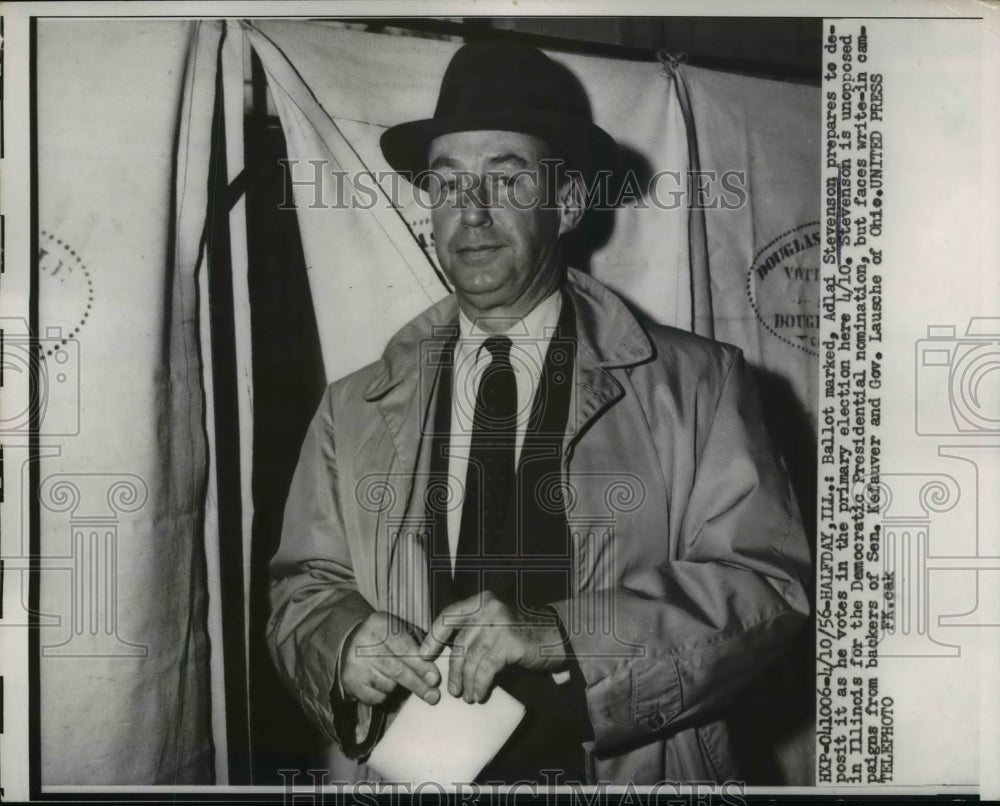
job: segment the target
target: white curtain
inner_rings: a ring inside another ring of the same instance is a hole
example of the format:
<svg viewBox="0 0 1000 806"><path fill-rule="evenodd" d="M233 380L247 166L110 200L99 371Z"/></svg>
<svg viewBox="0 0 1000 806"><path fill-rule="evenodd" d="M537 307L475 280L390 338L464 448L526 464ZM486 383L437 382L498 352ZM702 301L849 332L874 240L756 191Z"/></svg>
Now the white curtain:
<svg viewBox="0 0 1000 806"><path fill-rule="evenodd" d="M38 186L40 218L39 325L47 386L40 441L40 604L45 617L40 632L42 785L211 783L214 778L206 559L203 540L207 464L197 284L208 189L208 172L220 23L45 20L38 25Z"/></svg>
<svg viewBox="0 0 1000 806"><path fill-rule="evenodd" d="M678 71L686 90L700 170L718 176L719 196L707 198L704 211L713 331L715 338L741 346L750 361L789 382L795 398L816 423L819 308L820 93L819 88L684 66ZM729 171L731 188L742 187L742 193L722 191L722 177ZM731 208L723 203L741 197Z"/></svg>

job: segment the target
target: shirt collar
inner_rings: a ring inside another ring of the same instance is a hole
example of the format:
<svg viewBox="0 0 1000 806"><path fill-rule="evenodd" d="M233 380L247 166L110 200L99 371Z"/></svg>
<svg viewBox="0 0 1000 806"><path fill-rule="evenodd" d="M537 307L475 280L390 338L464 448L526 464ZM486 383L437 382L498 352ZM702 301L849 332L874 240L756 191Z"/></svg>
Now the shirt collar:
<svg viewBox="0 0 1000 806"><path fill-rule="evenodd" d="M634 366L650 360L654 355L650 339L632 313L616 294L585 273L569 267L565 289L573 301L579 344L578 358L581 372L592 372L599 368ZM454 338L459 312L455 295L451 294L424 311L404 326L391 338L384 351L381 362L375 367L364 393L365 400L377 400L408 380L413 380L406 393L412 394L418 383L422 344L429 338ZM398 393L397 398L406 396Z"/></svg>
<svg viewBox="0 0 1000 806"><path fill-rule="evenodd" d="M524 317L518 321L514 321L506 333L514 342L520 339L549 339L557 328L563 303L561 290L558 289L540 302ZM460 339L466 345L479 347L491 334L481 329L476 322L472 321L460 309L459 320Z"/></svg>

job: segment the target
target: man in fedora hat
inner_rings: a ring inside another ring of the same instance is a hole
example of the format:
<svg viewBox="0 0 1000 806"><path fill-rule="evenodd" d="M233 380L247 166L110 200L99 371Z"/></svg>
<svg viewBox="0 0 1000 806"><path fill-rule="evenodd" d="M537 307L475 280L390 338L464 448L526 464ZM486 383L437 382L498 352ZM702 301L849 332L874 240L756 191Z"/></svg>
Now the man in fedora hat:
<svg viewBox="0 0 1000 806"><path fill-rule="evenodd" d="M610 289L566 265L564 242L584 222L587 180L613 159L614 141L591 121L585 95L570 73L534 48L472 43L459 49L446 69L434 117L389 128L380 143L391 166L426 189L431 198L435 250L454 293L406 325L391 339L379 361L330 385L306 435L286 506L281 546L271 562L273 606L267 641L279 672L311 718L357 763L357 777L370 776L363 762L406 695L437 704L443 687L470 703L484 702L499 684L528 708L524 721L477 780L511 783L722 781L736 776L724 721L726 704L781 651L805 621L809 552L784 470L763 426L756 390L739 350L665 326L642 324ZM452 650L445 680L432 662L447 644Z"/></svg>

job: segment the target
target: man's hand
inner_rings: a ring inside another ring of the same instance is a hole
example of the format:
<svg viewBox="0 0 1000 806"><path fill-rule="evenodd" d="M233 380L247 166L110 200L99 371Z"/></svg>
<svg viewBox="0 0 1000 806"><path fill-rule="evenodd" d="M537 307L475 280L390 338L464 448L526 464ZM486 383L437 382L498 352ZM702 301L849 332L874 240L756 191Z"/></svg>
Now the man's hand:
<svg viewBox="0 0 1000 806"><path fill-rule="evenodd" d="M462 696L466 702L484 702L488 697L495 678L506 666L517 665L528 669L554 672L563 669L566 663L566 654L556 619L518 612L488 592L454 603L443 609L421 644L420 657L433 659L453 635L449 672L448 691L455 696Z"/></svg>
<svg viewBox="0 0 1000 806"><path fill-rule="evenodd" d="M400 685L434 705L440 698L440 674L433 663L418 656L418 644L411 631L412 627L404 621L386 612L378 611L369 615L353 632L345 645L341 659L340 682L347 695L367 705L379 705Z"/></svg>

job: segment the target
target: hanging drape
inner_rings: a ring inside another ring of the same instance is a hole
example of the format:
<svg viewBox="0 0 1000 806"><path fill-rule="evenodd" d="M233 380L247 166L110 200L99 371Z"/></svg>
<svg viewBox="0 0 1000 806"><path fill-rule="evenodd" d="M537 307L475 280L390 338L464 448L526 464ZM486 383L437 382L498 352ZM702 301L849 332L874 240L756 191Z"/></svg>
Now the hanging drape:
<svg viewBox="0 0 1000 806"><path fill-rule="evenodd" d="M41 776L43 784L207 784L214 780L208 584L203 536L207 477L203 372L208 365L199 343L198 278L207 205L209 161L220 23L55 20L38 24L39 322L47 397L40 431L39 487L40 609L49 616L40 628Z"/></svg>
<svg viewBox="0 0 1000 806"><path fill-rule="evenodd" d="M791 386L790 395L815 421L818 384L819 278L820 94L817 88L684 66L676 70L700 172L718 177L724 189L723 178L729 172L729 191L716 198L708 197L695 215L704 218L706 259L709 275L713 337L741 346L750 361L772 373Z"/></svg>

